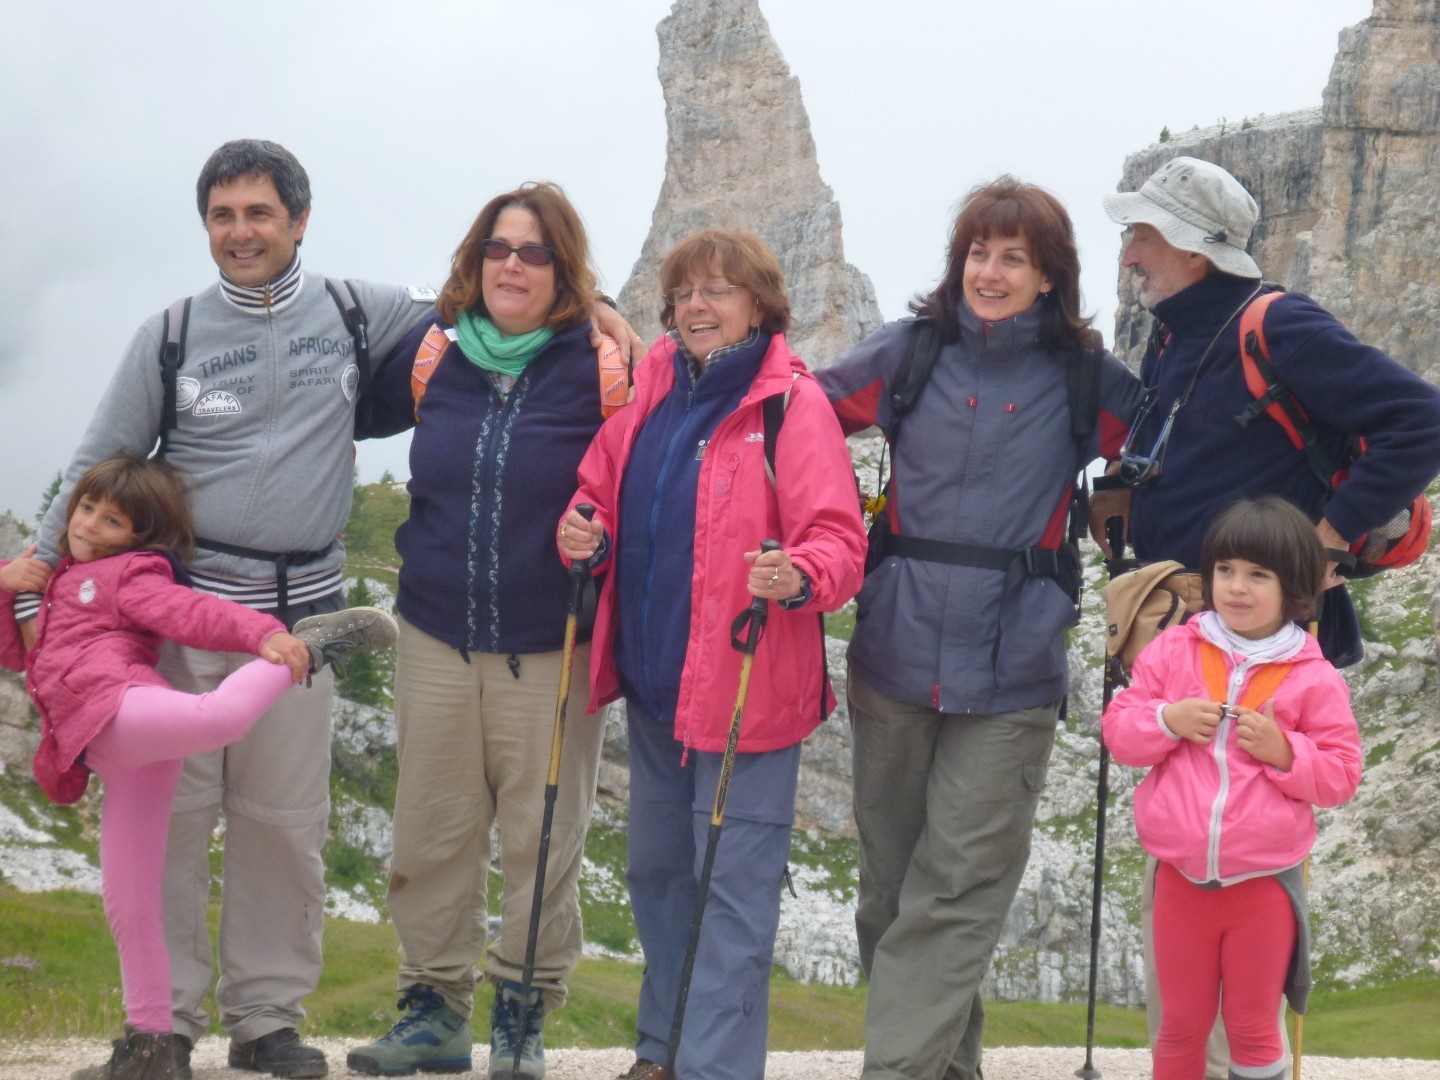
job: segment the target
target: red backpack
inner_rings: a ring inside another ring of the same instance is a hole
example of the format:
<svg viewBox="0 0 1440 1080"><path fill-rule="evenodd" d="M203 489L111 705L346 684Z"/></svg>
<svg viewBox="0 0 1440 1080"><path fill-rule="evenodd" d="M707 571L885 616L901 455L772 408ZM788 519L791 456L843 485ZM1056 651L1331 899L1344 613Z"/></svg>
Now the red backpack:
<svg viewBox="0 0 1440 1080"><path fill-rule="evenodd" d="M1349 436L1340 461L1332 461L1320 444L1317 432L1303 404L1283 382L1273 366L1263 327L1264 313L1283 290L1264 292L1245 308L1239 324L1241 362L1247 387L1255 400L1235 419L1243 428L1263 413L1280 425L1295 448L1305 453L1313 471L1331 492L1348 479L1350 463L1367 453L1366 440L1361 436ZM1432 508L1424 491L1388 523L1355 540L1349 548L1354 564L1342 566L1346 577L1359 578L1412 564L1425 552L1432 527Z"/></svg>

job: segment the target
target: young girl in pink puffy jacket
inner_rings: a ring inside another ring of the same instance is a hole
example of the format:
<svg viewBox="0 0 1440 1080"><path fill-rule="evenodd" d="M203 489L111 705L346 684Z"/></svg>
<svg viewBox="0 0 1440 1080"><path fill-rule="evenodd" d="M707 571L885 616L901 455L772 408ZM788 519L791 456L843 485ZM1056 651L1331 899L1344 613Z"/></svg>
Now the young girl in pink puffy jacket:
<svg viewBox="0 0 1440 1080"><path fill-rule="evenodd" d="M1221 1004L1231 1049L1232 1074L1262 1080L1283 1075L1284 1061L1275 1003L1283 990L1299 1013L1309 984L1308 929L1302 866L1316 836L1313 806L1333 807L1354 796L1361 772L1360 742L1346 684L1297 622L1311 617L1327 575L1326 555L1311 523L1293 505L1277 497L1239 500L1216 519L1203 543L1201 572L1207 611L1157 637L1136 660L1131 686L1118 695L1103 716L1103 735L1117 762L1150 769L1133 797L1140 843L1160 862L1155 883L1154 938L1163 1018L1152 1056L1155 1080L1201 1080L1205 1074L1206 1040Z"/></svg>
<svg viewBox="0 0 1440 1080"><path fill-rule="evenodd" d="M163 461L123 457L100 462L80 477L69 499L59 568L33 558L34 547L13 562L0 561L0 664L26 673L26 684L42 720L42 739L33 764L38 783L56 803L74 803L84 793L92 770L104 780L100 846L104 907L119 953L128 1024L109 1064L86 1075L176 1077L171 1030L171 975L163 928L162 881L168 824L184 757L220 748L240 738L294 684L320 665L359 648L380 648L394 641L394 622L382 612L362 608L301 620L292 636L276 618L177 583L180 561L194 550L193 528L180 473ZM260 658L234 672L212 693L193 695L171 689L155 670L162 638L200 649L253 653ZM12 609L16 592L44 591L33 648L25 650Z"/></svg>

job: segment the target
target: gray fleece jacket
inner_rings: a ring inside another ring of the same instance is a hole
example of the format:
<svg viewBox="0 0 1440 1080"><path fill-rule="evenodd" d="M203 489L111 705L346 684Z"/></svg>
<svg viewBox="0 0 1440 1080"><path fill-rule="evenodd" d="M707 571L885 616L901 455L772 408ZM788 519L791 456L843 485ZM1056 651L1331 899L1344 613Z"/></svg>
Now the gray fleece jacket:
<svg viewBox="0 0 1440 1080"><path fill-rule="evenodd" d="M177 379L177 426L170 434L166 457L194 481L191 499L197 534L223 543L272 552L318 551L336 541L349 515L353 485L353 416L359 390L353 338L320 275L306 274L298 292L277 309L245 311L224 298L218 283L192 298L183 364ZM147 454L158 439L162 420L163 390L158 359L163 335L163 313L147 319L132 339L66 472L60 492L41 523L38 556L55 565L70 489L89 466L125 450ZM351 286L367 317L370 354L378 362L432 306L429 291L351 281ZM271 563L201 549L192 565L197 586L260 609L276 606L275 569ZM345 552L338 542L324 557L290 571L290 604L302 603L337 590Z"/></svg>

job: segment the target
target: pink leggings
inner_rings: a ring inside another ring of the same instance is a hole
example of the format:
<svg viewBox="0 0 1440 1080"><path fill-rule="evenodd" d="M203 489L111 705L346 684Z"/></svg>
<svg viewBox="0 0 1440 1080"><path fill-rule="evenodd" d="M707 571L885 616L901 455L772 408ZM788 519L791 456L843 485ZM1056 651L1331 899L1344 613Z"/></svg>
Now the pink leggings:
<svg viewBox="0 0 1440 1080"><path fill-rule="evenodd" d="M215 750L240 739L293 684L288 667L257 659L229 675L214 691L194 696L162 686L135 686L125 691L116 715L87 746L85 764L104 780L100 847L104 908L119 954L128 1024L142 1033L171 1032L171 973L164 932L163 879L169 820L185 757Z"/></svg>
<svg viewBox="0 0 1440 1080"><path fill-rule="evenodd" d="M1153 1080L1203 1080L1206 1068L1206 1043L1218 1010L1222 1009L1233 1065L1253 1076L1281 1075L1284 1057L1275 1004L1280 998L1295 946L1297 926L1291 901L1275 877L1258 877L1212 891L1197 887L1171 866L1161 862L1156 876L1154 908L1155 957L1163 1014L1153 1053Z"/></svg>

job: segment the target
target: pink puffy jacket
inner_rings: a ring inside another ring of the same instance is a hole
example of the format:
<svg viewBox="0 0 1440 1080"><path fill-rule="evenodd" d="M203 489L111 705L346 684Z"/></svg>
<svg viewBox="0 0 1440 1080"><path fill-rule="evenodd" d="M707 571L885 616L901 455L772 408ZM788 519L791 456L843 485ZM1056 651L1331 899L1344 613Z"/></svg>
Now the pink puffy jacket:
<svg viewBox="0 0 1440 1080"><path fill-rule="evenodd" d="M1189 697L1209 698L1201 666L1202 633L1194 622L1162 632L1136 659L1131 685L1115 698L1103 716L1103 737L1118 763L1151 768L1134 795L1136 829L1146 852L1174 866L1193 881L1229 883L1299 865L1312 846L1317 832L1312 806L1331 807L1349 800L1358 788L1362 759L1359 735L1345 682L1309 637L1272 697L1275 716L1295 755L1288 773L1257 761L1238 746L1233 721L1223 721L1214 741L1207 746L1169 736L1156 720L1158 707ZM1228 662L1233 679L1234 657Z"/></svg>
<svg viewBox="0 0 1440 1080"><path fill-rule="evenodd" d="M739 748L743 752L771 751L798 743L835 707L825 668L817 611L834 611L857 592L862 580L866 540L849 455L832 407L804 365L776 333L748 392L734 412L721 422L709 444L700 471L695 539L691 625L675 720L675 736L689 749L723 751L736 696L742 654L731 646L731 621L751 602L743 553L757 549L762 539L774 536L812 583L812 601L790 611L771 606L753 666ZM580 489L570 505L586 501L598 507L595 520L616 537L619 488L634 439L645 419L674 385L674 342L662 336L636 371L635 399L603 426L579 467ZM590 712L620 696L619 673L612 654L617 623L616 588L605 587L600 595L592 647ZM775 485L766 476L761 402L789 390L790 398L776 444Z"/></svg>
<svg viewBox="0 0 1440 1080"><path fill-rule="evenodd" d="M14 594L0 586L0 665L27 673L26 686L41 715L42 737L33 765L37 781L53 801L63 804L78 801L88 785L89 773L80 758L86 746L115 715L123 692L134 685L168 686L155 670L162 638L200 649L256 653L267 638L285 628L276 618L177 584L168 558L154 551L137 550L85 563L65 557L48 582L37 621L35 648L25 654L13 615Z"/></svg>

